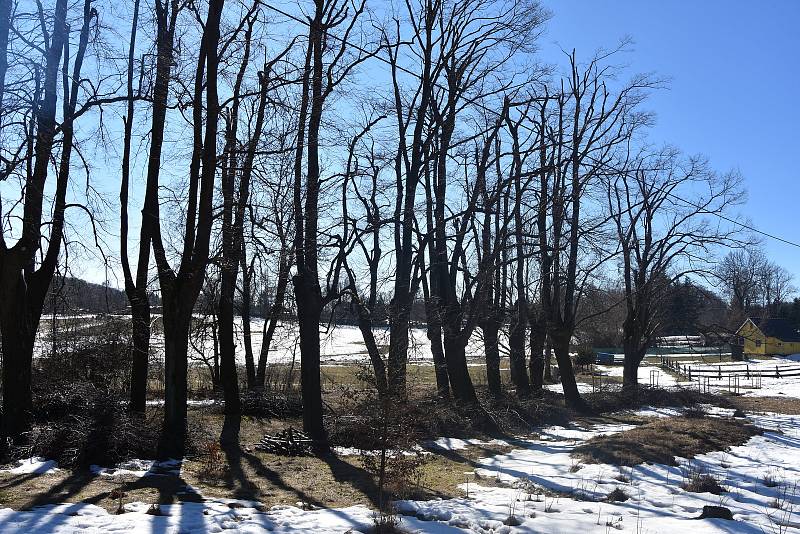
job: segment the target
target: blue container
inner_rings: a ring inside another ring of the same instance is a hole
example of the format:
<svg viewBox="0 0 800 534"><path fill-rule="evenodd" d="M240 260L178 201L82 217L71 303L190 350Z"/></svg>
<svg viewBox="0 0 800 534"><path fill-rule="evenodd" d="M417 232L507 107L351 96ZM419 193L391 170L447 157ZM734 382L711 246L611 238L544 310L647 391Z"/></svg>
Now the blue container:
<svg viewBox="0 0 800 534"><path fill-rule="evenodd" d="M596 360L595 360L597 364L606 365L613 365L615 362L615 356L613 353L597 352L596 355Z"/></svg>

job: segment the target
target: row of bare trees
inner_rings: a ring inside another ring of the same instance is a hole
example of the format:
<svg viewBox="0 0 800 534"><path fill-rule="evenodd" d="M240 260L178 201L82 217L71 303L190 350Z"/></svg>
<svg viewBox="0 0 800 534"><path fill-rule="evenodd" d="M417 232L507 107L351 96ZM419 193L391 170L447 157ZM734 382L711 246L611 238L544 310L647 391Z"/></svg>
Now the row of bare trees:
<svg viewBox="0 0 800 534"><path fill-rule="evenodd" d="M304 429L324 442L320 323L336 306L349 306L357 319L380 396L395 402L412 402L407 378L413 305L422 297L438 396L480 407L466 357L477 330L483 339L488 390L502 395L501 355L508 354L513 388L520 397L540 393L550 366L544 346L552 346L566 403L583 408L569 352L577 327L589 318L582 300L596 279L617 279L624 310L625 387L635 393L638 366L658 331L660 302L672 280L709 271L709 260L722 247L740 243L730 211L742 197L739 177L716 174L704 160L648 144L646 133L651 120L641 103L662 82L651 76L631 76L614 63L628 44L581 59L573 50L557 66L538 63L535 48L549 13L530 0L410 0L392 8L365 0L312 0L290 12L262 0L130 1L130 23L106 20L101 0L84 0L81 10L63 0L52 5L0 0L0 158L0 325L3 354L3 437L18 441L30 425L34 342L45 296L65 244L65 211L71 206L94 225L96 215L88 199L93 183L119 192L119 260L132 318L130 410L145 411L152 317L148 296L156 283L162 304L165 400L160 455L179 458L185 446L190 335L201 292L212 287L215 345L214 367L226 401L222 444L238 445L241 388L263 389L272 340L290 308L298 327ZM260 353L254 353L250 320L257 287L268 287ZM88 155L103 152L121 174L97 171ZM374 329L389 321L388 352L384 358ZM66 198L76 173L86 177L86 189ZM123 52L109 44L113 32L130 35ZM243 347L237 347L236 316L242 316ZM74 240L91 240L92 232L75 228ZM387 318L376 311L382 297L389 301ZM239 384L241 355L246 383ZM141 205L141 219L129 217Z"/></svg>

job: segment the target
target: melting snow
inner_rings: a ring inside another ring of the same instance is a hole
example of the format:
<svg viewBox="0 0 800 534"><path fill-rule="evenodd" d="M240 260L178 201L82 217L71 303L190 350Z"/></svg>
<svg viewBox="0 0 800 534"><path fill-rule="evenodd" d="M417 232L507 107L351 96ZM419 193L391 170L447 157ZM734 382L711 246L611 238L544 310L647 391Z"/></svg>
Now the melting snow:
<svg viewBox="0 0 800 534"><path fill-rule="evenodd" d="M401 501L395 504L403 515L401 527L409 532L458 533L577 533L622 531L656 533L691 532L800 533L800 514L795 510L800 502L795 482L800 478L800 416L773 414L749 415L754 423L768 430L740 446L699 456L691 460L677 458L677 466L654 464L625 467L602 464L582 464L570 456L575 447L594 436L624 431L631 425L599 425L589 428L554 426L541 429L537 438L512 442L515 448L507 453L477 460L473 479L460 486L463 497L428 501ZM339 509L306 510L291 505L268 508L253 502L213 499L202 502L160 506L160 515L148 515L149 504L129 503L122 515L111 515L101 508L87 504L67 504L37 508L31 511L0 510L0 532L63 533L82 531L87 533L116 532L212 533L227 530L246 533L276 532L281 533L310 532L320 533L368 532L373 526L373 512L363 505ZM711 473L728 491L720 495L686 492L681 486L691 472ZM726 506L733 512L735 522L714 519L695 521L705 505ZM678 414L677 410L647 407L634 413L666 418ZM434 442L454 450L478 441L442 438ZM151 472L145 461L119 465L116 471ZM626 502L605 502L607 495L618 487L630 497ZM712 410L714 415L727 416L727 411ZM500 487L486 481L499 481L508 484Z"/></svg>

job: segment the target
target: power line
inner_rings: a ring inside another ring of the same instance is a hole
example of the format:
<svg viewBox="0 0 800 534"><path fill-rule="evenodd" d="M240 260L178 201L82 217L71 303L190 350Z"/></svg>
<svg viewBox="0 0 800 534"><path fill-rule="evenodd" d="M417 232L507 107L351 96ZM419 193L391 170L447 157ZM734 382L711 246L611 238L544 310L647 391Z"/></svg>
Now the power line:
<svg viewBox="0 0 800 534"><path fill-rule="evenodd" d="M418 74L398 64L394 64L388 60L367 50L362 47L333 34L327 34L327 36L370 56L392 67L421 81L422 77ZM792 241L754 227L753 226L731 218L720 213L707 212L709 213L749 231L783 243L795 247L800 248L800 243ZM272 5L264 3L263 6L292 20L309 28L311 23ZM476 100L472 100L473 104L487 112L502 118L500 113L488 107ZM691 206L702 210L702 207L673 193L668 193L668 195ZM433 80L433 86L442 90L448 90Z"/></svg>
<svg viewBox="0 0 800 534"><path fill-rule="evenodd" d="M693 207L731 223L752 232L795 247L800 248L800 243L789 240L765 231L760 230L752 226L737 220L731 218L723 214L716 212L710 212L702 208L702 206L687 200L673 193L667 193L668 195Z"/></svg>

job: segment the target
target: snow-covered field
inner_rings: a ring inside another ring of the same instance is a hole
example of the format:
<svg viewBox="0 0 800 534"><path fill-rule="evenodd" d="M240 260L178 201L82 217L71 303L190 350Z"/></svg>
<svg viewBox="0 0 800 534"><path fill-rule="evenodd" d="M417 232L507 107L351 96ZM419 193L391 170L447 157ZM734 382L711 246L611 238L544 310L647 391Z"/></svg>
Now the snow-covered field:
<svg viewBox="0 0 800 534"><path fill-rule="evenodd" d="M321 345L321 353L323 364L333 364L370 361L358 326L342 325L333 326L321 325L320 333ZM299 362L299 329L295 323L279 323L274 334L268 357L268 363L284 363ZM415 362L432 362L432 353L425 329L413 327L410 331L409 348L409 358ZM213 353L213 337L209 326L204 333L200 328L191 336L190 357L197 359L203 355L210 357ZM251 341L254 354L258 359L263 340L264 320L256 318L251 321ZM476 329L467 348L467 357L483 358L483 345L480 331ZM238 316L235 320L235 329L238 363L244 364L244 343L242 321ZM49 331L49 322L45 320L36 344L37 354L45 353L50 350ZM101 325L103 321L91 316L59 316L59 321L81 321L81 328ZM373 332L379 347L388 346L389 338L389 327L374 327ZM157 353L161 351L163 346L163 336L156 327L151 334L151 348ZM506 342L501 332L501 344Z"/></svg>
<svg viewBox="0 0 800 534"><path fill-rule="evenodd" d="M463 497L429 501L400 501L395 504L402 515L401 527L408 532L429 533L572 533L601 532L670 533L687 532L800 533L800 497L796 487L800 474L800 416L773 414L749 414L752 422L766 429L765 433L727 451L701 455L691 460L677 459L678 466L647 464L634 467L579 463L569 455L575 447L594 436L625 431L630 425L599 425L589 428L555 426L539 429L537 438L513 442L515 448L506 454L479 459L460 487ZM267 508L258 503L209 498L203 502L161 506L156 516L146 503L128 503L120 516L90 504L66 504L42 507L29 511L0 510L0 532L57 533L89 532L215 533L225 531L251 533L273 532L284 533L314 532L319 533L369 532L374 523L373 511L363 506L335 509L310 510L286 505ZM688 492L680 487L692 471L711 474L728 490L721 495ZM728 507L733 512L734 522L718 519L696 520L705 505ZM648 408L636 412L647 417L674 417L680 410ZM466 441L441 438L437 443L443 449L457 450L470 444ZM618 488L630 497L626 502L606 502L607 495ZM136 463L124 471L141 475L148 464ZM724 410L710 410L711 414L730 415Z"/></svg>

